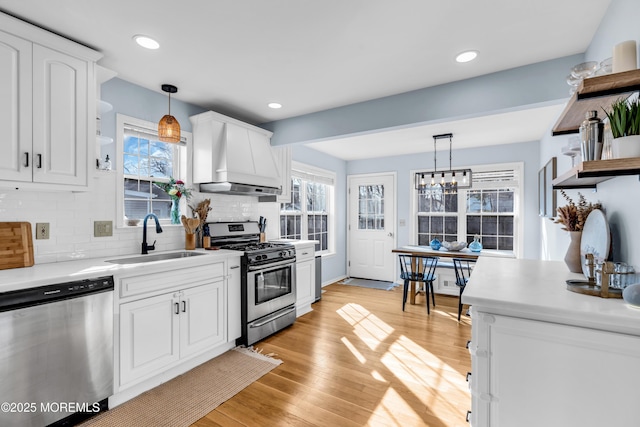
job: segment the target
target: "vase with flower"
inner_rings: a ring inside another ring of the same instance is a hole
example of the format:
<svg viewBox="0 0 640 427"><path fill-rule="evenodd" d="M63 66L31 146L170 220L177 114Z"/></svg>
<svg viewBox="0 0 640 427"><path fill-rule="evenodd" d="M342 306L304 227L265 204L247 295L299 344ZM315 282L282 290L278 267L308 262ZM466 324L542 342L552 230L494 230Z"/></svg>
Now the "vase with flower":
<svg viewBox="0 0 640 427"><path fill-rule="evenodd" d="M167 193L171 199L171 207L170 214L171 224L181 224L180 205L179 207L180 199L184 196L188 201L191 196L191 189L186 187L185 183L181 180L177 180L171 176L168 182L155 182L153 183Z"/></svg>
<svg viewBox="0 0 640 427"><path fill-rule="evenodd" d="M559 190L561 194L569 204L557 208L557 218L550 218L555 222L563 225L562 229L568 231L570 235L570 243L564 258L565 263L571 272L578 273L583 273L580 247L582 232L586 220L589 214L595 209L602 209L601 203L595 203L587 202L583 194L578 193L579 199L577 205L563 190Z"/></svg>

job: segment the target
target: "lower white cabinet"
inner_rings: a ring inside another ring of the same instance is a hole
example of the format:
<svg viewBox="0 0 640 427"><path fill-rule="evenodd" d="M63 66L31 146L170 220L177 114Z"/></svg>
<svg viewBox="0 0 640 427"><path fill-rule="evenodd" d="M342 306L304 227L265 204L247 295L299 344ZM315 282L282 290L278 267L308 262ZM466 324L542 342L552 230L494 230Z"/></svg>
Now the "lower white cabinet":
<svg viewBox="0 0 640 427"><path fill-rule="evenodd" d="M227 324L227 338L228 342L235 342L236 339L240 338L242 333L241 316L241 309L242 305L241 298L241 265L240 257L236 257L228 259L227 274L228 304L227 317L228 315Z"/></svg>
<svg viewBox="0 0 640 427"><path fill-rule="evenodd" d="M224 280L220 278L211 283L121 304L120 309L120 385L124 386L150 374L158 372L182 358L225 342L225 313Z"/></svg>
<svg viewBox="0 0 640 427"><path fill-rule="evenodd" d="M307 244L296 244L296 305L297 317L311 311L311 305L314 301L315 297L315 243Z"/></svg>
<svg viewBox="0 0 640 427"><path fill-rule="evenodd" d="M576 426L587 427L639 425L637 410L640 356L640 337L608 331L493 314L480 311L473 307L473 335L470 347L473 370L471 423L473 427L503 427Z"/></svg>

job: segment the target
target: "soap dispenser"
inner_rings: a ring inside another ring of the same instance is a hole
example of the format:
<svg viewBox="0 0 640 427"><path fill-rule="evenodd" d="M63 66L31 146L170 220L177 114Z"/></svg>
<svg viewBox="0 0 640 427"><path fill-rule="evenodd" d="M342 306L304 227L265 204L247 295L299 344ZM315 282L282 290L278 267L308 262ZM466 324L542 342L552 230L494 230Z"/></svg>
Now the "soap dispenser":
<svg viewBox="0 0 640 427"><path fill-rule="evenodd" d="M103 169L106 170L111 170L111 161L108 154L106 156L105 160L103 164Z"/></svg>

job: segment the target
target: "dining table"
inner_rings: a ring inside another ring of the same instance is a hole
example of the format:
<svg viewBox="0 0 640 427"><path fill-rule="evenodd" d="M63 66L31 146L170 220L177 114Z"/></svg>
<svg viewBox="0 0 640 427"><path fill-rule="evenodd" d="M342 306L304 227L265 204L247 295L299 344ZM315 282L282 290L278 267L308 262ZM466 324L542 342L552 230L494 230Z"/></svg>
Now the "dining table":
<svg viewBox="0 0 640 427"><path fill-rule="evenodd" d="M515 256L512 252L492 250L482 250L479 252L474 252L467 248L456 251L448 250L442 247L438 250L433 249L429 246L423 245L407 245L396 248L392 250L393 253L415 255L432 256L446 258L456 258L472 260L476 260L481 256L514 258ZM410 281L410 304L415 304L415 296L416 282Z"/></svg>

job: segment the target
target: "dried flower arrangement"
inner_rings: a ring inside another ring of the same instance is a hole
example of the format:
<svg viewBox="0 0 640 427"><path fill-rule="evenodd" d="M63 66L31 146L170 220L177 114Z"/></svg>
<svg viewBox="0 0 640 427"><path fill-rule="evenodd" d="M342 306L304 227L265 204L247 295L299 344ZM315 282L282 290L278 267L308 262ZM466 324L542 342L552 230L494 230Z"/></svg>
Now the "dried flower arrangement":
<svg viewBox="0 0 640 427"><path fill-rule="evenodd" d="M574 202L563 190L560 190L561 195L568 201L568 205L557 208L558 216L555 218L554 223L558 223L563 225L562 229L569 231L582 231L585 222L590 212L596 209L602 209L602 205L599 203L586 202L585 196L578 192L579 198L577 206Z"/></svg>

